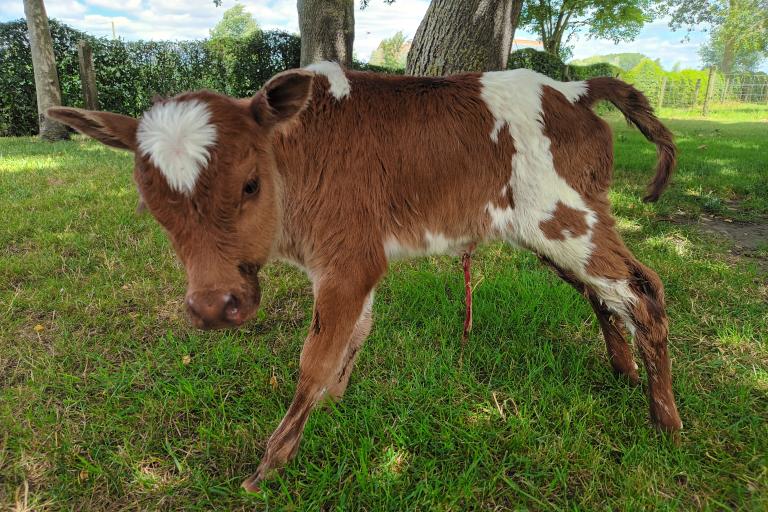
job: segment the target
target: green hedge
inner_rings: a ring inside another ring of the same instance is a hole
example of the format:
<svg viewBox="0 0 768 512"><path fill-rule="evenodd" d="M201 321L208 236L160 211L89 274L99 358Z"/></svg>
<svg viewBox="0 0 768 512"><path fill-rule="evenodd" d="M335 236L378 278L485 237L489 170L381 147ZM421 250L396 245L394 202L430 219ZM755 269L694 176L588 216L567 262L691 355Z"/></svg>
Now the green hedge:
<svg viewBox="0 0 768 512"><path fill-rule="evenodd" d="M525 68L537 71L555 79L564 81L581 80L602 76L618 77L632 84L645 94L653 106L657 106L661 97L662 86L665 79L663 105L671 107L691 107L703 104L709 80L709 70L701 70L665 71L655 62L647 58L640 61L634 68L625 72L620 68L607 63L597 63L585 66L566 65L556 56L529 48L514 52L510 55L508 69ZM718 72L713 75L712 102L768 102L768 74L763 73L739 75L735 74L726 76Z"/></svg>
<svg viewBox="0 0 768 512"><path fill-rule="evenodd" d="M621 74L621 78L634 85L648 97L652 105L658 105L662 88L664 87L664 106L677 107L691 107L703 104L705 98L709 80L709 70L664 71L657 63L649 59L645 59L630 70ZM711 101L716 102L764 102L768 101L768 77L765 73L724 75L719 72L714 72ZM696 82L700 84L697 91Z"/></svg>
<svg viewBox="0 0 768 512"><path fill-rule="evenodd" d="M300 40L298 36L279 31L261 31L243 39L234 40L224 39L193 41L126 41L92 37L51 19L51 32L64 105L83 107L78 67L77 42L82 38L92 43L100 108L136 117L149 107L154 96L169 96L188 90L206 88L241 97L253 94L267 80L276 73L286 69L300 67ZM26 22L19 20L0 25L0 136L35 134L38 128L34 82Z"/></svg>
<svg viewBox="0 0 768 512"><path fill-rule="evenodd" d="M567 80L567 66L557 56L530 48L526 48L511 53L508 60L507 69L517 69L521 68L530 69L546 75L557 80Z"/></svg>
<svg viewBox="0 0 768 512"><path fill-rule="evenodd" d="M606 76L617 76L622 72L621 68L605 63L597 63L585 66L567 65L557 56L530 48L526 48L511 53L508 62L507 69L525 68L539 72L557 80L566 81L584 80L595 77Z"/></svg>
<svg viewBox="0 0 768 512"><path fill-rule="evenodd" d="M353 61L351 68L360 71L366 71L379 73L390 74L402 75L406 72L404 68L396 67L389 67L376 65L358 61Z"/></svg>
<svg viewBox="0 0 768 512"><path fill-rule="evenodd" d="M570 80L584 80L596 77L617 77L622 73L623 69L608 63L594 63L596 64L584 65L585 66L571 64L567 66L567 72Z"/></svg>

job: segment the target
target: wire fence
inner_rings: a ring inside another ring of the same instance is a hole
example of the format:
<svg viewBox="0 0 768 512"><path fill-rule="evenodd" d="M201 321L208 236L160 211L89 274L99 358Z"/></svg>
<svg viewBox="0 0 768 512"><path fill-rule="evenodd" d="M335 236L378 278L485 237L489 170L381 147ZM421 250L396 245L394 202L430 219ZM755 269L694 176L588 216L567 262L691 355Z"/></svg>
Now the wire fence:
<svg viewBox="0 0 768 512"><path fill-rule="evenodd" d="M655 108L673 108L691 111L699 111L706 116L710 108L717 107L746 105L768 105L768 74L761 73L751 74L722 74L713 70L708 72L701 72L687 76L670 77L666 76L638 76L632 83L646 95Z"/></svg>

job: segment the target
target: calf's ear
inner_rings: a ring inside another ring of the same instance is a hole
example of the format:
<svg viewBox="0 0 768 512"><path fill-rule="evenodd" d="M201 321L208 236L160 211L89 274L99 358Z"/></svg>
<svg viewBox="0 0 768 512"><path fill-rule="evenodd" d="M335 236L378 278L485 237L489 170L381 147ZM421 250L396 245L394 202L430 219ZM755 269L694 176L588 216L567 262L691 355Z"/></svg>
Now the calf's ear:
<svg viewBox="0 0 768 512"><path fill-rule="evenodd" d="M305 108L310 98L314 73L301 69L296 69L279 73L269 80L259 92L252 98L250 106L252 114L258 123L266 128L270 128L290 120Z"/></svg>
<svg viewBox="0 0 768 512"><path fill-rule="evenodd" d="M136 133L138 122L135 118L108 112L95 111L66 107L51 107L46 112L47 116L68 125L85 134L109 146L134 151L136 147Z"/></svg>

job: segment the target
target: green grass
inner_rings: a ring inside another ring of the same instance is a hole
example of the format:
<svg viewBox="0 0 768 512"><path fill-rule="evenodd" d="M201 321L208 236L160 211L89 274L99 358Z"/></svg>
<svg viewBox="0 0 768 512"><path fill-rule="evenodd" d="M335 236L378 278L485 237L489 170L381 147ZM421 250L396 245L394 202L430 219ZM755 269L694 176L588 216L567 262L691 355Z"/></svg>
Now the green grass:
<svg viewBox="0 0 768 512"><path fill-rule="evenodd" d="M765 117L736 121L669 120L681 146L680 167L670 190L656 206L638 201L653 166L654 148L615 119L617 167L613 200L621 231L635 254L658 271L666 285L670 316L674 385L685 428L677 443L651 429L645 395L612 375L594 317L584 300L529 256L498 244L483 248L475 259L475 329L462 355L462 281L458 260L438 258L394 264L377 294L376 323L342 402L312 415L297 459L260 494L248 495L239 489L240 481L257 467L267 436L276 427L292 396L300 349L310 320L311 296L308 280L291 268L276 264L265 272L263 311L241 331L200 333L186 323L181 305L184 277L160 228L149 216L135 216L130 156L82 139L52 145L27 138L0 141L0 509L153 510L299 510L712 509L766 510L768 494L768 283L758 262L729 254L729 242L665 217L712 212L739 220L764 220L768 207L768 124Z"/></svg>
<svg viewBox="0 0 768 512"><path fill-rule="evenodd" d="M735 220L748 221L764 218L768 213L768 105L745 105L725 111L714 106L708 118L702 118L698 113L664 109L663 113L676 119L668 124L676 138L681 166L673 179L673 184L654 212L660 215L681 214L694 218L703 213L715 214ZM617 190L622 190L625 185L643 185L649 177L646 171L652 163L655 152L653 145L634 143L640 140L632 127L614 125L617 129L616 164L620 171L616 175ZM622 173L621 168L638 172ZM636 194L633 187L629 195Z"/></svg>
<svg viewBox="0 0 768 512"><path fill-rule="evenodd" d="M662 118L687 119L717 121L725 123L752 122L757 121L768 122L768 104L733 102L725 103L713 103L710 108L707 117L703 116L702 105L698 105L694 108L685 108L665 107L661 109L660 114Z"/></svg>

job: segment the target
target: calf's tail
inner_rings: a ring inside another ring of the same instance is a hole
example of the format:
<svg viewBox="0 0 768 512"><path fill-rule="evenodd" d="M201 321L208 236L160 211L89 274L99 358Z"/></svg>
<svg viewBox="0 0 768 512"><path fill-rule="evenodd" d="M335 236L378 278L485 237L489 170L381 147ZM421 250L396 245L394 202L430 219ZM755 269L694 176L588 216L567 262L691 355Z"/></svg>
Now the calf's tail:
<svg viewBox="0 0 768 512"><path fill-rule="evenodd" d="M597 101L607 100L617 107L624 115L628 122L636 126L647 139L655 144L657 148L658 158L655 175L648 187L643 202L655 202L667 186L676 163L676 147L673 140L673 135L659 120L655 115L646 97L639 91L630 85L618 79L607 77L598 77L586 81L588 88L586 94L580 98L579 102L588 107L592 107Z"/></svg>

